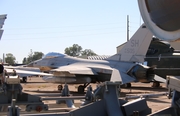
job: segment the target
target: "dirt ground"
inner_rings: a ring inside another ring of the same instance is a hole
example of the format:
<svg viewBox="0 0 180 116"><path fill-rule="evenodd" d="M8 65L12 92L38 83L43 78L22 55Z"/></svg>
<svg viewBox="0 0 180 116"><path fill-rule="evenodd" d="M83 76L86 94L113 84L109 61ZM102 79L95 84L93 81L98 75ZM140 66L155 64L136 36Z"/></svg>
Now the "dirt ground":
<svg viewBox="0 0 180 116"><path fill-rule="evenodd" d="M162 83L160 88L153 88L151 87L152 83L132 83L132 87L130 88L121 88L121 97L124 98L127 96L134 96L148 94L158 94L167 92L166 85ZM59 93L59 91L57 91L57 88L58 84L47 83L42 80L41 77L31 77L33 78L29 78L27 83L22 83L23 89L24 92L33 94L40 93ZM170 106L171 101L172 100L168 99L166 95L163 95L161 96L151 98L147 98L146 97L148 106L152 109L152 112L155 112L161 109L163 109ZM79 85L69 85L69 87L71 94L78 94L77 91L77 86ZM96 88L96 84L91 84L94 90ZM45 102L50 104L55 102L50 102L47 101ZM133 100L134 99L129 99L129 101ZM76 101L79 103L80 105L80 101Z"/></svg>

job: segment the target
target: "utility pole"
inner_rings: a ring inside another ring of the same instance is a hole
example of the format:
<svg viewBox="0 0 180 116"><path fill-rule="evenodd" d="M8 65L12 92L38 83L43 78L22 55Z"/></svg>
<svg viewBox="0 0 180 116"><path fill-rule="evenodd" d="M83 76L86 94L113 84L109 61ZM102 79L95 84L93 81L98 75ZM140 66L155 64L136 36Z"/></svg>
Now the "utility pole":
<svg viewBox="0 0 180 116"><path fill-rule="evenodd" d="M33 53L31 48L30 50L30 62L32 62L33 58Z"/></svg>
<svg viewBox="0 0 180 116"><path fill-rule="evenodd" d="M129 41L129 15L127 15L127 41Z"/></svg>
<svg viewBox="0 0 180 116"><path fill-rule="evenodd" d="M2 63L5 64L6 63L5 58L5 54L3 52L3 58Z"/></svg>

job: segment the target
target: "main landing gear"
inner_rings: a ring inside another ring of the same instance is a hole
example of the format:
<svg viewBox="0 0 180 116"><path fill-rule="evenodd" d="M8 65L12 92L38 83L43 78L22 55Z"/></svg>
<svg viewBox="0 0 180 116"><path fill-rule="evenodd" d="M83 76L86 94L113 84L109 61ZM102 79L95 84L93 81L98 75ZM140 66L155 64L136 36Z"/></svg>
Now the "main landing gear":
<svg viewBox="0 0 180 116"><path fill-rule="evenodd" d="M91 83L86 83L83 85L78 86L78 93L84 93L84 89Z"/></svg>
<svg viewBox="0 0 180 116"><path fill-rule="evenodd" d="M22 83L26 83L27 81L27 77L22 77L21 83L22 81Z"/></svg>
<svg viewBox="0 0 180 116"><path fill-rule="evenodd" d="M91 83L86 83L83 85L79 85L77 91L79 93L84 93L85 88ZM59 91L62 91L63 87L62 85L58 85L58 87L57 87Z"/></svg>

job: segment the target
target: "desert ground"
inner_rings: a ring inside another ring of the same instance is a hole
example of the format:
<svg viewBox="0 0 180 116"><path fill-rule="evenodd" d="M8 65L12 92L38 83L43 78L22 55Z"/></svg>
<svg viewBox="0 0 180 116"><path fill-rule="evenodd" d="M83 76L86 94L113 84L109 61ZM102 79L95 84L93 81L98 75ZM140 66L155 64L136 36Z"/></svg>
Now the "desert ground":
<svg viewBox="0 0 180 116"><path fill-rule="evenodd" d="M130 88L121 88L121 97L124 98L127 96L134 96L148 94L156 94L163 93L167 92L166 84L165 83L161 83L161 87L157 88L152 88L152 83L132 83L132 87ZM23 91L27 93L33 94L42 93L59 93L59 91L57 89L58 84L47 83L42 80L41 77L31 77L30 79L29 77L27 83L23 83L21 84L23 87ZM164 95L160 96L151 98L146 98L148 106L152 109L152 112L155 112L161 109L163 109L170 106L171 104L171 99L168 99L166 95ZM77 95L77 86L79 85L69 85L69 88L72 95L74 94ZM50 101L52 102L46 101L44 102L50 104L55 103L55 101ZM91 84L92 88L94 89L96 88L96 84ZM75 103L80 104L80 101L76 101ZM129 99L129 101L133 100L134 99ZM53 105L49 105L52 106L53 108ZM81 95L83 95L82 93ZM75 105L76 107L76 104Z"/></svg>

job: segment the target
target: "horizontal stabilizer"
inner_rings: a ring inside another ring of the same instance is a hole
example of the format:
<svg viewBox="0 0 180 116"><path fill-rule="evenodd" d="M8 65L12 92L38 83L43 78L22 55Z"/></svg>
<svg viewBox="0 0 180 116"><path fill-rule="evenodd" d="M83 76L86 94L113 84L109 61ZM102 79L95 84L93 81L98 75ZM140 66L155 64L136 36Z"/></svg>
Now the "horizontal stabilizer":
<svg viewBox="0 0 180 116"><path fill-rule="evenodd" d="M110 81L115 82L121 82L123 84L133 82L137 79L135 79L133 78L124 73L119 71L120 70L114 69L113 69Z"/></svg>
<svg viewBox="0 0 180 116"><path fill-rule="evenodd" d="M157 75L154 75L154 80L159 82L166 83L166 79L163 78Z"/></svg>

